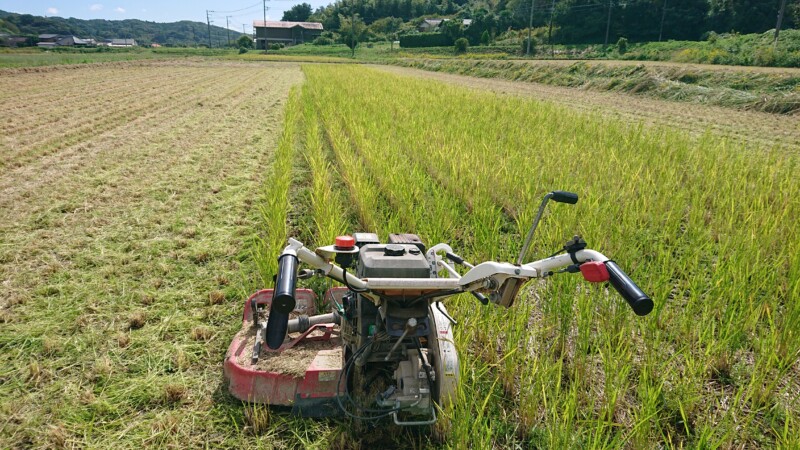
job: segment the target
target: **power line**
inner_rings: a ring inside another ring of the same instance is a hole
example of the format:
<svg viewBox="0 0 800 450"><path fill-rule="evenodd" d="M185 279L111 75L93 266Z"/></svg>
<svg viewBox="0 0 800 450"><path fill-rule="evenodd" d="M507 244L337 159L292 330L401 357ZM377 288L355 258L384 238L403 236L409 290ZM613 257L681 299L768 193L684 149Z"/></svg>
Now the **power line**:
<svg viewBox="0 0 800 450"><path fill-rule="evenodd" d="M235 10L225 11L214 11L214 12L226 14L228 13L232 13L239 12L254 8L261 5L261 1L250 6L243 8Z"/></svg>

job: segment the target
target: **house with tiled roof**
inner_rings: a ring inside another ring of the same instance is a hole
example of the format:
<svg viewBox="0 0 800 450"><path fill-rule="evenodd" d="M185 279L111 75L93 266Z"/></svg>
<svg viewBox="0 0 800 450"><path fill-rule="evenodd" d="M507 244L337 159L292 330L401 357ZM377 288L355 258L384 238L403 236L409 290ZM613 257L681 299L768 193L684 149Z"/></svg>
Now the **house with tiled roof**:
<svg viewBox="0 0 800 450"><path fill-rule="evenodd" d="M256 31L256 49L265 49L265 45L277 44L294 45L312 41L321 35L323 28L322 23L311 22L269 21L253 20L253 26Z"/></svg>

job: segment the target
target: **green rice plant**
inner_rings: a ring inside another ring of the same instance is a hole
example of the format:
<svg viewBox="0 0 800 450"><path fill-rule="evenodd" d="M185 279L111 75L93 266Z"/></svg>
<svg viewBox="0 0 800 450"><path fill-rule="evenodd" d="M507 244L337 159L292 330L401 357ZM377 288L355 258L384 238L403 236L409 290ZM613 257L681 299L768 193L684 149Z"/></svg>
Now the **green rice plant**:
<svg viewBox="0 0 800 450"><path fill-rule="evenodd" d="M318 245L328 245L338 236L348 232L350 212L339 192L335 187L338 179L335 175L336 170L325 151L322 133L317 115L314 109L305 87L302 92L304 136L303 154L312 173L311 204L314 228L308 232L316 241Z"/></svg>
<svg viewBox="0 0 800 450"><path fill-rule="evenodd" d="M342 127L333 127L327 126L325 130L325 136L335 156L337 167L350 193L351 201L356 211L358 223L365 230L371 230L380 234L385 234L395 228L398 220L397 215L388 208L375 208L383 203L380 199L380 194L372 177L363 172L363 165L357 154L353 151L351 139L346 135ZM338 113L332 109L324 109L319 107L319 98L313 98L319 112L320 120L324 123L330 123L336 119ZM314 95L322 87L319 85L308 85L309 94Z"/></svg>
<svg viewBox="0 0 800 450"><path fill-rule="evenodd" d="M627 306L604 286L588 286L575 278L561 277L528 286L512 309L480 308L467 298L454 300L451 307L462 321L456 333L462 357L463 387L451 412L444 412L447 443L481 446L488 435L495 446L524 445L547 447L790 445L798 418L797 395L790 380L797 374L800 343L792 324L798 317L799 244L796 226L800 213L797 157L778 148L746 149L710 134L693 139L678 131L631 125L528 100L467 91L437 83L379 73L360 67L306 67L308 101L313 105L364 228L383 234L399 231L418 232L426 242L446 241L464 245L455 249L474 262L489 258L513 260L542 195L552 189L576 190L583 200L573 208L555 204L546 216L528 259L553 253L572 234L581 233L591 245L616 259L655 299L656 311L646 318L632 318Z"/></svg>
<svg viewBox="0 0 800 450"><path fill-rule="evenodd" d="M254 246L253 253L253 258L259 270L262 286L272 286L272 275L276 273L277 267L277 257L285 246L290 233L288 221L292 207L290 200L290 191L293 181L293 166L296 153L297 123L302 111L300 103L300 93L298 88L293 88L289 95L284 118L284 128L278 142L271 168L259 208L261 216L261 230Z"/></svg>

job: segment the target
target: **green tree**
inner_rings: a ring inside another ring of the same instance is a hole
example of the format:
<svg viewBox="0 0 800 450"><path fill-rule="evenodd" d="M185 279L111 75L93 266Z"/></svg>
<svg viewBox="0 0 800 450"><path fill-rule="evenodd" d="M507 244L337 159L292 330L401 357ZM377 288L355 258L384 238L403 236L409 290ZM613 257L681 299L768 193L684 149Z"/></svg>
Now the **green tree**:
<svg viewBox="0 0 800 450"><path fill-rule="evenodd" d="M455 49L455 53L459 54L461 53L465 53L467 50L469 43L469 41L465 38L460 38L456 40L454 45Z"/></svg>
<svg viewBox="0 0 800 450"><path fill-rule="evenodd" d="M307 3L300 3L302 4L295 5L284 13L281 20L284 21L290 21L303 22L307 21L312 14L312 6Z"/></svg>
<svg viewBox="0 0 800 450"><path fill-rule="evenodd" d="M340 25L339 32L344 42L351 50L351 56L354 57L356 47L364 38L367 28L364 22L358 14L355 14L347 17L340 14L339 19Z"/></svg>
<svg viewBox="0 0 800 450"><path fill-rule="evenodd" d="M490 36L488 30L485 30L482 34L480 40L481 45L488 45L490 42Z"/></svg>
<svg viewBox="0 0 800 450"><path fill-rule="evenodd" d="M627 51L628 44L628 40L624 37L620 37L616 45L618 53L621 55L625 54Z"/></svg>
<svg viewBox="0 0 800 450"><path fill-rule="evenodd" d="M440 28L445 35L453 42L460 38L464 36L463 26L461 20L456 19L454 20L447 20L441 23Z"/></svg>
<svg viewBox="0 0 800 450"><path fill-rule="evenodd" d="M776 16L780 2L769 0L709 0L710 9L708 13L709 20L708 27L718 32L727 32L734 31L742 33L755 33L765 31L774 27L776 23ZM792 1L787 1L787 7L791 9Z"/></svg>
<svg viewBox="0 0 800 450"><path fill-rule="evenodd" d="M393 17L385 17L375 21L368 26L371 32L377 35L382 35L389 36L392 34L397 32L403 24L402 19Z"/></svg>
<svg viewBox="0 0 800 450"><path fill-rule="evenodd" d="M243 35L238 38L236 42L238 48L249 49L253 48L253 41L251 37L247 35Z"/></svg>

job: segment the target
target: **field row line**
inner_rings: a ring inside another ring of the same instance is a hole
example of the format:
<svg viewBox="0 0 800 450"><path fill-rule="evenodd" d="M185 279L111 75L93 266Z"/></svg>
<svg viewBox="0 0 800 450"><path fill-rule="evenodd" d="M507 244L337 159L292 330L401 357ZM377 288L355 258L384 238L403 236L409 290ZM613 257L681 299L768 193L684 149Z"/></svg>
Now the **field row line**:
<svg viewBox="0 0 800 450"><path fill-rule="evenodd" d="M91 99L101 99L116 98L120 93L132 99L137 99L138 94L153 89L163 89L168 85L172 91L174 81L186 78L188 71L166 73L150 68L138 68L126 70L121 77L119 71L108 68L81 71L66 71L58 73L58 78L49 83L42 83L39 77L19 76L8 79L9 91L19 95L0 99L8 110L12 120L17 113L42 108L50 112L67 107L72 108L75 103ZM75 108L84 114L96 112L83 108ZM3 128L3 131L17 131L11 128ZM36 86L40 87L37 94ZM73 76L67 76L71 72ZM8 126L4 122L3 127Z"/></svg>
<svg viewBox="0 0 800 450"><path fill-rule="evenodd" d="M313 100L310 96L308 88L306 84L302 89L303 121L305 136L303 154L312 173L311 192L311 205L314 230L311 234L318 246L327 245L333 242L337 236L348 233L350 224L349 217L351 213L349 206L345 202L338 187L340 181L336 175L336 167L329 159L324 147L324 140L318 117L313 107Z"/></svg>
<svg viewBox="0 0 800 450"><path fill-rule="evenodd" d="M115 104L121 107L113 111L113 114L102 114L99 108L93 116L91 112L82 116L80 121L71 116L60 116L49 122L43 122L47 129L44 138L39 141L27 142L18 135L22 134L17 132L12 143L21 139L25 147L38 145L44 147L56 145L64 141L70 142L69 138L87 131L93 131L98 125L102 130L104 126L113 125L117 123L123 123L128 114L134 115L142 111L146 111L155 105L164 104L162 97L170 94L164 92L160 96L146 97L144 102L140 102L140 98L136 98L136 102L131 102L130 98L118 97L119 102ZM193 80L185 80L176 87L181 91L186 87L192 87L187 93L200 92L204 88L219 81L223 74L215 74L204 77L204 81L198 84ZM32 123L24 122L31 125L31 131L41 131L43 123ZM68 131L59 134L57 138L51 136L59 131L59 123ZM91 104L79 108L82 109L91 110ZM14 153L9 160L14 161Z"/></svg>
<svg viewBox="0 0 800 450"><path fill-rule="evenodd" d="M149 140L158 140L157 131L181 120L186 116L178 116L169 121L164 121L164 115L171 116L177 111L184 111L191 102L204 102L221 96L237 95L245 88L241 85L246 77L241 75L239 84L232 85L230 89L221 93L208 88L204 91L189 91L178 101L163 104L160 108L147 110L141 115L129 121L119 121L116 126L96 134L90 134L91 139L85 143L80 142L64 147L64 150L56 154L42 155L31 165L22 166L0 173L0 204L13 204L15 200L34 185L50 184L67 175L66 170L78 170L83 162L105 148L104 143L115 141L121 146L132 137L123 133L115 134L114 130L139 130L144 129L143 133ZM37 177L31 177L30 173L36 173ZM196 96L197 92L203 95ZM56 141L58 136L53 137Z"/></svg>
<svg viewBox="0 0 800 450"><path fill-rule="evenodd" d="M201 83L186 81L186 85L193 86L189 89L182 91L182 97L179 101L165 102L163 97L152 97L141 103L124 105L122 109L117 111L112 115L101 115L93 120L73 127L61 134L52 135L50 129L42 140L25 146L14 152L9 152L9 158L0 165L0 171L12 167L19 168L32 161L51 154L59 150L63 150L78 146L89 136L94 136L102 132L107 133L124 126L128 123L141 120L148 117L154 117L168 115L170 111L180 110L183 106L195 100L200 104L205 100L220 96L219 92L213 92L210 87L219 83L221 79L228 79L233 82L247 78L248 74L243 72L233 72L232 74L224 73L218 73L206 79ZM242 89L241 84L235 84L233 89L222 95L229 95ZM201 98L194 97L198 93L204 94Z"/></svg>

